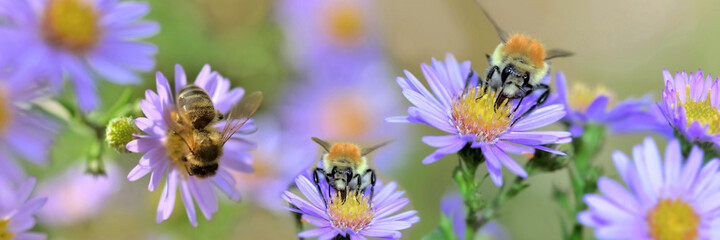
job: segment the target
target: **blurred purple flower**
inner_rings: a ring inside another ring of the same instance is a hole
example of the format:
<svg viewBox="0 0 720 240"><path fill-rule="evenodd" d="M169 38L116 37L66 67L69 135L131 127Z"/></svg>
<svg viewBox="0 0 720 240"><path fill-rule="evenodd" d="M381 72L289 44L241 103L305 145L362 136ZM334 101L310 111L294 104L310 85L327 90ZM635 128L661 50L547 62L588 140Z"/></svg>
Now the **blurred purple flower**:
<svg viewBox="0 0 720 240"><path fill-rule="evenodd" d="M80 107L85 111L94 110L99 104L94 73L99 74L110 81L119 84L140 83L141 78L135 71L146 72L152 70L155 64L154 55L157 51L156 46L137 40L154 35L159 31L159 25L155 22L139 20L150 11L148 3L127 1L119 2L115 0L30 0L22 1L6 0L0 2L0 19L5 19L0 27L1 46L4 57L0 58L0 70L10 71L8 78L26 81L30 79L46 79L53 89L61 90L63 76L67 75L72 82Z"/></svg>
<svg viewBox="0 0 720 240"><path fill-rule="evenodd" d="M646 138L643 145L638 145L633 148L633 161L620 151L613 152L613 159L620 175L630 191L611 179L602 176L598 181L598 187L603 195L587 194L584 198L590 209L579 214L578 219L582 224L595 228L595 236L600 239L714 239L718 237L717 231L720 217L720 195L718 167L720 163L716 158L703 165L703 152L697 147L693 147L687 160L683 159L679 142L675 140L670 141L665 152L664 163L662 163L660 153L654 141L650 138Z"/></svg>
<svg viewBox="0 0 720 240"><path fill-rule="evenodd" d="M584 85L575 81L572 89L568 89L564 74L559 71L556 75L556 84L560 102L565 108L568 113L563 120L570 126L570 131L573 137L577 137L582 134L584 126L589 123L606 125L611 131L620 132L624 132L645 129L649 121L654 117L645 111L652 104L648 97L636 100L630 99L615 105L615 97L613 93L601 86L596 87L593 91L589 89Z"/></svg>
<svg viewBox="0 0 720 240"><path fill-rule="evenodd" d="M410 134L405 126L394 126L382 121L382 117L395 114L403 110L400 99L393 91L384 69L372 69L361 75L344 75L333 78L320 78L297 84L288 89L280 115L285 132L285 137L290 138L302 145L298 148L319 149L317 144L308 140L314 136L329 140L350 141L366 146L370 146L388 140L405 138ZM378 150L370 160L372 166L385 173L393 170L402 161L394 161L390 159L400 159L409 146L405 141L396 141ZM337 80L345 77L354 81ZM388 159L387 161L375 161L371 159Z"/></svg>
<svg viewBox="0 0 720 240"><path fill-rule="evenodd" d="M46 180L39 184L37 192L40 195L49 197L47 203L38 213L40 221L56 227L61 227L75 224L81 222L87 221L101 212L106 205L111 201L111 197L120 190L121 182L121 174L117 166L110 164L105 164L106 176L93 176L85 173L85 167L82 163L72 166L61 175Z"/></svg>
<svg viewBox="0 0 720 240"><path fill-rule="evenodd" d="M25 159L35 164L44 164L48 162L51 146L58 132L59 124L48 117L30 110L32 103L47 94L47 89L20 81L0 80L0 180L5 179L15 182L23 181L26 177L24 172L15 159Z"/></svg>
<svg viewBox="0 0 720 240"><path fill-rule="evenodd" d="M421 67L427 81L433 92L429 92L425 86L409 71L405 71L407 78L398 77L397 81L404 95L414 105L407 109L409 116L390 117L385 121L400 123L421 122L451 134L443 136L426 136L422 138L423 142L438 149L423 160L423 164L430 164L449 154L456 153L468 144L473 148L480 148L487 161L490 175L496 185L501 186L503 182L501 168L501 164L506 166L510 171L522 177L527 177L527 172L506 153L522 154L531 153L536 149L564 155L564 153L540 145L566 143L570 141L570 133L563 131L528 131L549 125L563 118L566 114L563 106L559 104L541 106L525 117L512 124L514 120L534 104L534 99L526 99L514 114L510 112L516 103L512 102L496 108L494 91L484 92L482 88L469 87L465 90L465 82L472 69L469 61L459 64L452 54L447 54L445 63L434 60L432 67L422 63ZM478 81L472 80L469 85L476 86Z"/></svg>
<svg viewBox="0 0 720 240"><path fill-rule="evenodd" d="M237 171L248 173L252 172L252 157L248 150L256 148L256 144L246 139L244 135L252 133L256 130L251 120L239 129L224 146L224 153L219 162L219 168L215 176L203 179L188 175L184 164L170 159L166 145L168 129L169 113L175 109L173 91L164 75L158 71L156 78L157 82L157 93L150 90L146 90L146 99L141 100L140 105L145 116L135 119L137 127L148 135L139 135L137 139L128 143L127 149L132 152L141 152L145 154L140 160L138 165L129 173L128 180L134 181L152 172L148 189L154 191L167 170L167 181L158 208L156 222L161 222L169 218L174 207L178 185L187 214L192 225L197 226L193 197L206 219L210 220L212 215L218 211L218 203L213 188L213 184L218 187L232 199L236 201L240 201L240 194L234 187L236 183L230 172ZM204 89L210 96L216 108L225 114L229 111L231 107L243 97L245 91L241 88L230 89L230 81L210 69L210 65L205 65L193 84ZM186 84L187 80L184 70L180 65L176 65L175 74L175 95ZM224 122L218 122L215 126L222 129Z"/></svg>
<svg viewBox="0 0 720 240"><path fill-rule="evenodd" d="M32 191L35 186L36 181L33 177L21 182L16 190L14 184L0 179L0 239L14 239L23 240L27 239L38 240L47 238L46 234L27 232L35 225L35 221L33 214L45 204L46 198L29 198Z"/></svg>
<svg viewBox="0 0 720 240"><path fill-rule="evenodd" d="M281 197L284 191L293 184L296 177L309 169L314 162L317 154L317 148L307 148L284 136L284 131L280 126L275 116L266 115L254 117L260 130L250 140L263 143L251 152L253 160L252 166L255 171L250 174L232 171L232 175L237 179L236 187L243 196L261 206L278 214L287 214L286 206Z"/></svg>
<svg viewBox="0 0 720 240"><path fill-rule="evenodd" d="M370 188L357 196L350 193L344 203L336 193L331 199L326 199L328 187L327 182L320 180L320 186L323 192L321 196L316 187L306 176L300 175L295 181L297 187L307 200L288 191L283 194L283 199L299 209L287 208L293 211L303 214L302 220L320 228L307 230L298 234L301 238L319 237L318 240L328 240L338 235L348 235L352 239L368 239L365 237L371 237L389 239L399 239L403 236L399 231L410 227L420 220L416 215L417 211L411 210L391 216L391 215L409 204L409 200L402 197L404 191L396 191L397 185L394 181L384 186L379 179L376 184L372 204L368 204ZM326 208L323 199L327 200L328 207Z"/></svg>
<svg viewBox="0 0 720 240"><path fill-rule="evenodd" d="M461 240L466 238L465 237L466 226L465 217L466 212L462 197L458 192L453 194L447 195L441 199L441 212L452 222L453 231ZM474 239L499 240L504 240L508 239L507 234L500 224L494 221L491 221L484 225L476 234Z"/></svg>
<svg viewBox="0 0 720 240"><path fill-rule="evenodd" d="M382 64L383 53L379 39L375 13L375 1L351 0L326 1L321 0L283 0L278 3L277 17L284 30L287 39L293 39L287 42L286 51L291 62L297 70L311 79L322 78L326 76L331 76L342 82L346 76L362 75L367 65Z"/></svg>
<svg viewBox="0 0 720 240"><path fill-rule="evenodd" d="M668 70L663 70L663 76L666 87L662 94L663 99L658 104L665 117L672 127L690 141L694 141L713 142L716 146L720 146L720 103L720 79L713 80L711 75L704 76L701 70L696 73L677 72L674 79Z"/></svg>

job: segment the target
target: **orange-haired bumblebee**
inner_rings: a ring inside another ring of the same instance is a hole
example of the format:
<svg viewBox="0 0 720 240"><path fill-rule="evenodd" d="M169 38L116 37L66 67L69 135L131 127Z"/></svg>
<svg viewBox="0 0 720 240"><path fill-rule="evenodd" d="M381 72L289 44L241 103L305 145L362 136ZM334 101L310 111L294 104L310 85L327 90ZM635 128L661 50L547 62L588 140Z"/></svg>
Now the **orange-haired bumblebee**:
<svg viewBox="0 0 720 240"><path fill-rule="evenodd" d="M384 146L387 142L368 148L362 148L357 145L350 143L338 143L332 144L313 136L311 139L320 145L326 151L322 156L323 164L323 168L317 167L313 172L313 179L320 195L323 196L320 186L320 175L324 176L329 188L331 187L339 193L343 202L350 191L363 192L370 186L370 196L369 203L372 204L372 200L374 193L374 188L376 181L375 171L368 166L367 155L380 147ZM331 199L330 194L330 189L328 189L328 199ZM327 207L327 202L323 199Z"/></svg>
<svg viewBox="0 0 720 240"><path fill-rule="evenodd" d="M524 117L530 113L539 105L543 104L547 99L550 93L550 86L542 82L543 77L550 72L550 65L548 60L559 57L567 57L573 55L570 51L555 49L546 50L540 42L528 36L521 34L516 34L510 35L503 31L489 15L481 5L480 8L491 23L498 34L501 41L491 55L486 55L489 65L485 73L486 78L483 82L479 81L477 82L488 86L494 91L498 92L498 97L496 100L496 105L500 105L506 99L520 99L514 111L519 107L525 97L537 90L545 90L533 105L519 117L515 121ZM467 77L466 88L469 83L472 75L472 73Z"/></svg>

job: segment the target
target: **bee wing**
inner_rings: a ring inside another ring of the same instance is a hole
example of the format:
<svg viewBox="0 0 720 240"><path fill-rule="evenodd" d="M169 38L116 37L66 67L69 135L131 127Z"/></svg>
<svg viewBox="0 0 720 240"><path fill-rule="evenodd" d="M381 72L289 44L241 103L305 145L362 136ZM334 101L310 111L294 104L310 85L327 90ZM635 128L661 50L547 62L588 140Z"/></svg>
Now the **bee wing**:
<svg viewBox="0 0 720 240"><path fill-rule="evenodd" d="M477 0L472 0L476 3L487 18L495 29L500 39L503 43L506 43L510 35L499 27L499 25L493 20L485 9Z"/></svg>
<svg viewBox="0 0 720 240"><path fill-rule="evenodd" d="M332 145L326 141L320 139L316 137L311 137L311 139L320 145L324 148L326 152L329 152Z"/></svg>
<svg viewBox="0 0 720 240"><path fill-rule="evenodd" d="M364 156L372 152L377 149L386 145L392 142L392 140L389 140L374 146L366 148L363 148L361 152L361 156Z"/></svg>
<svg viewBox="0 0 720 240"><path fill-rule="evenodd" d="M222 133L222 144L226 143L234 133L242 127L258 109L263 99L263 95L262 92L256 91L246 96L232 107L228 115L226 123Z"/></svg>
<svg viewBox="0 0 720 240"><path fill-rule="evenodd" d="M548 60L553 58L564 57L568 57L573 55L575 54L571 52L566 50L560 49L549 49L546 54L546 56L545 60Z"/></svg>

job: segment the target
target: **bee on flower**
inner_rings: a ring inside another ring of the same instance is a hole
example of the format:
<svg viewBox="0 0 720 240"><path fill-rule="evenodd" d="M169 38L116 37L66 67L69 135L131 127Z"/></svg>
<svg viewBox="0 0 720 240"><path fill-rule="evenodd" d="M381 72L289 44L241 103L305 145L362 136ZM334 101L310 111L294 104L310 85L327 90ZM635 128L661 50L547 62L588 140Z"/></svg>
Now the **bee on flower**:
<svg viewBox="0 0 720 240"><path fill-rule="evenodd" d="M471 75L471 65L469 61L458 63L453 55L448 54L444 63L433 59L432 65L422 64L421 69L432 92L427 89L411 72L405 70L406 78L398 77L397 82L401 88L404 96L414 105L408 108L408 116L389 117L385 121L399 123L424 123L450 134L441 136L424 136L422 142L439 149L422 160L423 164L430 164L449 154L455 153L466 147L479 148L486 160L490 176L496 185L501 186L503 182L501 168L505 166L516 175L527 178L527 172L507 153L518 154L533 153L535 149L563 155L564 153L541 145L550 144L558 144L570 142L570 133L563 131L531 131L551 124L563 118L567 113L561 104L542 105L524 117L519 118L534 105L535 101L525 101L525 105L509 99L496 104L497 93L491 89L479 87L475 77L466 83L466 76Z"/></svg>
<svg viewBox="0 0 720 240"><path fill-rule="evenodd" d="M230 89L230 81L211 69L207 64L201 71L193 84L188 84L184 70L180 65L176 65L175 78L175 89L171 88L163 73L157 72L157 92L146 90L146 99L141 100L140 104L145 116L135 119L136 126L145 133L127 144L128 151L145 153L137 165L128 175L129 181L135 181L151 172L149 190L153 192L167 172L167 180L158 206L157 219L158 223L169 218L174 208L178 187L191 224L197 225L193 198L208 221L219 210L213 184L235 201L240 201L240 194L235 188L235 181L230 171L252 172L252 157L247 151L257 146L243 135L253 133L256 129L250 118L260 104L262 94L256 93L248 94L241 88ZM187 101L200 100L200 98L211 101L203 104L183 104ZM189 123L196 127L190 130ZM200 112L212 114L208 117ZM183 111L191 114L184 115Z"/></svg>
<svg viewBox="0 0 720 240"><path fill-rule="evenodd" d="M403 197L404 191L396 191L397 185L394 181L384 185L380 179L375 185L376 195L371 201L369 197L369 190L347 195L344 202L340 193L331 189L326 181L320 181L321 192L317 191L314 183L304 175L300 175L295 181L297 187L305 198L288 191L283 194L282 198L287 202L297 207L289 210L302 214L302 219L318 228L307 230L299 233L298 237L304 238L315 237L322 239L331 239L336 236L346 236L352 239L362 239L369 237L392 239L399 239L403 236L400 230L406 229L419 221L416 210L411 210L395 214L399 210L409 204L409 199ZM332 196L326 204L323 200L323 196Z"/></svg>

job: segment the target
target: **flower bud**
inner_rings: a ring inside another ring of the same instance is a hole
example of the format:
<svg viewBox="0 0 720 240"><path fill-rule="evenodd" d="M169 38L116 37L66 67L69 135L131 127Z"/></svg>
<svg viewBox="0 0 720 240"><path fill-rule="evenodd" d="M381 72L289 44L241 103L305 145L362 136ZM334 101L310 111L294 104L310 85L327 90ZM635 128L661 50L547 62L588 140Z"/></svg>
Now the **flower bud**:
<svg viewBox="0 0 720 240"><path fill-rule="evenodd" d="M116 150L121 153L129 153L125 146L136 137L132 134L139 134L140 130L136 126L132 118L124 117L120 117L111 120L106 128L106 140L110 146Z"/></svg>

